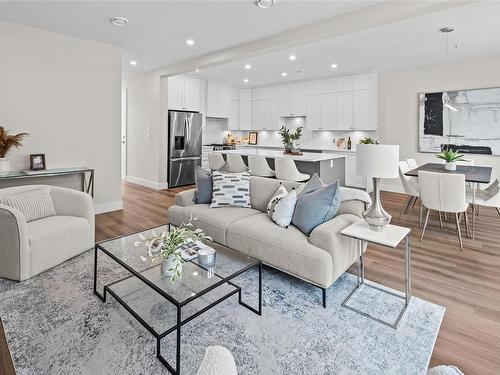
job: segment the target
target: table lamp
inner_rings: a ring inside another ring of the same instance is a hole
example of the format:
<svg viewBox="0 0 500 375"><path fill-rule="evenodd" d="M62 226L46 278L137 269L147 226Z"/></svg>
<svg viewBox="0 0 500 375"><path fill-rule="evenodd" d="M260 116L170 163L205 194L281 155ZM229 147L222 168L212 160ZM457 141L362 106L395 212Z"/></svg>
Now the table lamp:
<svg viewBox="0 0 500 375"><path fill-rule="evenodd" d="M399 174L399 145L363 144L358 144L356 151L357 160L356 165L356 173L359 175L373 178L374 194L374 198L371 205L362 215L365 220L372 230L382 231L386 225L390 223L391 217L382 207L380 197L380 178L397 178Z"/></svg>

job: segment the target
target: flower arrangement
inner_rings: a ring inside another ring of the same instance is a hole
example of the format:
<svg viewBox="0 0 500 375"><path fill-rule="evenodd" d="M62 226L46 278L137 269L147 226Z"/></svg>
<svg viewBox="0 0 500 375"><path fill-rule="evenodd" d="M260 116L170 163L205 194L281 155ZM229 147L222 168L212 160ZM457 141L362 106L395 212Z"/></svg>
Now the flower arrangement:
<svg viewBox="0 0 500 375"><path fill-rule="evenodd" d="M281 137L286 152L291 152L292 148L292 144L297 141L301 138L302 134L303 127L297 127L294 132L293 132L285 126L281 126L279 133Z"/></svg>
<svg viewBox="0 0 500 375"><path fill-rule="evenodd" d="M182 266L185 262L182 256L182 252L179 247L189 241L201 241L203 240L212 241L212 238L208 236L199 228L193 229L192 221L197 220L196 217L191 216L188 223L184 223L179 227L172 227L168 232L164 231L159 234L152 230L152 237L146 237L141 234L139 235L140 241L135 242L135 246L145 245L147 249L149 257L154 258L161 255L168 275L173 284L177 278L181 276Z"/></svg>

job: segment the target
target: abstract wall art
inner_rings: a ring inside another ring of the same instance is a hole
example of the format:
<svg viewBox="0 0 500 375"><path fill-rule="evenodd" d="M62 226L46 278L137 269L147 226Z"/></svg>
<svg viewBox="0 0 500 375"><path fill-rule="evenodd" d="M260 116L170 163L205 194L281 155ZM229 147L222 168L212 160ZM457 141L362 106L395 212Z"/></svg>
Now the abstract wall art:
<svg viewBox="0 0 500 375"><path fill-rule="evenodd" d="M485 89L477 89L419 94L419 151L436 153L443 149L448 148L464 153L496 155L500 155L500 88L487 88Z"/></svg>

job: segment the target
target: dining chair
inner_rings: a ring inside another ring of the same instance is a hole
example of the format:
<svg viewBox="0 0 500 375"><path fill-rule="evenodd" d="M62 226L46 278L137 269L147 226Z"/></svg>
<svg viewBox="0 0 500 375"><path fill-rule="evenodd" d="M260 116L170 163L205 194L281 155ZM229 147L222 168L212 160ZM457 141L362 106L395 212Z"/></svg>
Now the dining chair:
<svg viewBox="0 0 500 375"><path fill-rule="evenodd" d="M220 153L208 153L208 157L209 167L212 170L219 170L225 165L225 161L222 154Z"/></svg>
<svg viewBox="0 0 500 375"><path fill-rule="evenodd" d="M500 190L499 181L497 178L491 185L484 189L476 189L476 192L474 201L476 206L479 206L495 208L498 214L500 215ZM468 190L467 193L467 201L472 204L473 197L472 196L472 191Z"/></svg>
<svg viewBox="0 0 500 375"><path fill-rule="evenodd" d="M407 163L410 171L411 170L418 168L418 165L415 159L409 158L411 159L407 159L405 160Z"/></svg>
<svg viewBox="0 0 500 375"><path fill-rule="evenodd" d="M399 175L405 192L408 197L407 198L400 211L398 220L400 219L403 213L406 215L410 206L413 206L418 199L419 195L419 191L418 180L414 177L404 175L409 171L418 167L410 167L408 160L402 161L399 162ZM422 219L422 207L420 213L420 223Z"/></svg>
<svg viewBox="0 0 500 375"><path fill-rule="evenodd" d="M441 213L443 212L454 213L461 251L463 248L463 244L460 225L462 215L465 215L465 224L466 234L468 234L468 221L467 210L469 205L466 198L465 175L461 174L453 174L419 171L418 176L419 180L420 196L423 206L427 209L425 221L423 226L420 240L423 240L430 213L433 210L438 212L439 216L441 229L443 228Z"/></svg>
<svg viewBox="0 0 500 375"><path fill-rule="evenodd" d="M254 176L267 177L276 177L276 172L270 168L266 158L264 156L250 155L248 157L248 163L250 174Z"/></svg>
<svg viewBox="0 0 500 375"><path fill-rule="evenodd" d="M227 159L229 167L229 171L235 173L247 172L248 168L244 162L242 156L237 154L227 154Z"/></svg>
<svg viewBox="0 0 500 375"><path fill-rule="evenodd" d="M276 175L277 179L289 181L301 182L306 181L310 179L310 174L301 173L297 168L294 160L285 157L283 158L275 158L275 165Z"/></svg>

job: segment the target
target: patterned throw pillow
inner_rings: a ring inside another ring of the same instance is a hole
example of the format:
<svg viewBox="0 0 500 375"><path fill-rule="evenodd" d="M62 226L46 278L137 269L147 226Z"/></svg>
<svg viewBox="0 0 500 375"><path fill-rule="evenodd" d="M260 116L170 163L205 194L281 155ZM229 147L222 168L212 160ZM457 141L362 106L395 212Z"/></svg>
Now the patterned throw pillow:
<svg viewBox="0 0 500 375"><path fill-rule="evenodd" d="M210 207L214 208L221 207L227 207L229 206L251 208L250 193L250 175L248 172L238 173L225 173L218 171L213 171L213 190L212 201Z"/></svg>
<svg viewBox="0 0 500 375"><path fill-rule="evenodd" d="M42 188L31 190L17 194L8 196L0 197L0 203L18 210L24 215L27 222L29 222L43 218L56 215L56 213L50 193L49 188L43 186Z"/></svg>
<svg viewBox="0 0 500 375"><path fill-rule="evenodd" d="M297 194L295 190L288 192L284 186L280 185L279 189L275 193L268 204L267 209L267 213L270 218L274 222L279 226L287 228L291 223L297 201Z"/></svg>

